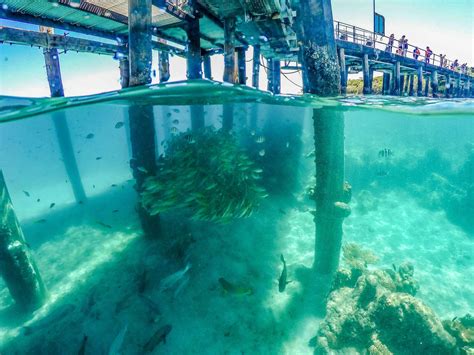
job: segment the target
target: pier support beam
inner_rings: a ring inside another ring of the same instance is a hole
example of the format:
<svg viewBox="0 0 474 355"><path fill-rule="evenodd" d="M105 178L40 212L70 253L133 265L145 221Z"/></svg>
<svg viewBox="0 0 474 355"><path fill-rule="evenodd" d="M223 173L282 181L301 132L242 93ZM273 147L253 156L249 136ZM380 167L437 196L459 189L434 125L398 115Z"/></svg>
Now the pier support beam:
<svg viewBox="0 0 474 355"><path fill-rule="evenodd" d="M398 60L395 64L394 69L394 78L393 95L401 95L401 82L400 67L400 63Z"/></svg>
<svg viewBox="0 0 474 355"><path fill-rule="evenodd" d="M129 87L130 70L128 57L124 57L119 60L120 78L120 82L122 89L125 88Z"/></svg>
<svg viewBox="0 0 474 355"><path fill-rule="evenodd" d="M86 197L76 160L65 113L61 110L52 114L53 122L57 139L60 149L62 159L64 163L65 169L71 185L76 202L85 202ZM56 48L45 49L43 51L51 97L64 97L64 92L60 69L59 54ZM46 31L46 28L42 27L39 32Z"/></svg>
<svg viewBox="0 0 474 355"><path fill-rule="evenodd" d="M246 85L247 80L246 67L246 50L244 47L240 47L236 49L237 54L238 74L238 83L242 85Z"/></svg>
<svg viewBox="0 0 474 355"><path fill-rule="evenodd" d="M455 88L454 93L454 97L460 97L461 85L461 79L460 75L457 75Z"/></svg>
<svg viewBox="0 0 474 355"><path fill-rule="evenodd" d="M209 53L206 53L203 57L204 76L207 79L211 80L213 79L212 74L212 68L211 61L211 57Z"/></svg>
<svg viewBox="0 0 474 355"><path fill-rule="evenodd" d="M411 74L409 76L409 84L408 95L410 96L414 96L414 76L415 75Z"/></svg>
<svg viewBox="0 0 474 355"><path fill-rule="evenodd" d="M46 298L46 290L38 269L34 261L28 245L26 242L18 220L15 214L7 188L3 175L0 169L0 273L13 299L20 308L25 311L32 311L42 306Z"/></svg>
<svg viewBox="0 0 474 355"><path fill-rule="evenodd" d="M417 67L417 96L421 97L423 93L423 70L421 65Z"/></svg>
<svg viewBox="0 0 474 355"><path fill-rule="evenodd" d="M406 76L402 75L400 77L400 96L403 96L404 95L405 85L405 77Z"/></svg>
<svg viewBox="0 0 474 355"><path fill-rule="evenodd" d="M255 45L253 48L253 64L252 81L252 85L253 87L258 89L259 88L259 84L260 64L260 57L261 49L260 45Z"/></svg>
<svg viewBox="0 0 474 355"><path fill-rule="evenodd" d="M449 98L450 96L451 87L452 87L451 81L451 77L448 75L447 77L446 75L445 92L445 98Z"/></svg>
<svg viewBox="0 0 474 355"><path fill-rule="evenodd" d="M429 94L430 78L430 77L428 74L425 78L425 82L424 95L425 96L427 97Z"/></svg>
<svg viewBox="0 0 474 355"><path fill-rule="evenodd" d="M188 39L187 50L186 54L187 56L187 79L202 79L202 62L200 40L200 32L199 17L195 12L195 18L188 21L186 25L186 31ZM190 4L194 3L192 0Z"/></svg>
<svg viewBox="0 0 474 355"><path fill-rule="evenodd" d="M158 62L159 70L159 83L163 83L167 82L170 78L170 70L169 57L169 53L165 51L159 51L158 57L159 63Z"/></svg>
<svg viewBox="0 0 474 355"><path fill-rule="evenodd" d="M369 94L371 94L371 91L370 86L371 88L370 79L370 75L369 71L370 69L369 67L368 54L364 54L362 60L363 80L363 93L364 95Z"/></svg>
<svg viewBox="0 0 474 355"><path fill-rule="evenodd" d="M224 19L224 70L223 81L230 83L235 83L236 74L235 71L235 41L236 19L233 17L228 17Z"/></svg>
<svg viewBox="0 0 474 355"><path fill-rule="evenodd" d="M316 173L316 189L315 193L316 211L315 221L316 225L315 254L313 267L317 274L331 275L338 269L342 240L342 223L347 214L340 213L340 207L346 206L346 211L350 211L348 205L342 203L344 192L344 117L341 110L326 108L315 109L313 113ZM340 89L340 70L338 66L333 24L333 18L330 0L300 0L302 59L305 92L322 96L334 96L338 94Z"/></svg>
<svg viewBox="0 0 474 355"><path fill-rule="evenodd" d="M128 16L129 34L130 86L139 86L149 84L151 80L152 46L151 10L152 6L151 0L129 0ZM156 156L154 114L152 106L146 105L134 105L129 107L129 122L132 157L130 164L136 183L136 189L139 194L143 191L143 182L147 177L156 173ZM158 236L160 228L159 219L159 215L151 217L139 203L137 206L138 213L145 236L153 238Z"/></svg>
<svg viewBox="0 0 474 355"><path fill-rule="evenodd" d="M392 74L384 72L383 75L382 92L383 95L389 95L390 93L390 86L391 80L390 75Z"/></svg>
<svg viewBox="0 0 474 355"><path fill-rule="evenodd" d="M437 70L434 70L431 75L431 80L432 96L436 98L437 96L438 98L438 74Z"/></svg>
<svg viewBox="0 0 474 355"><path fill-rule="evenodd" d="M338 53L339 61L341 84L341 94L345 95L347 92L347 86L348 76L345 57L345 52L344 48L340 47Z"/></svg>
<svg viewBox="0 0 474 355"><path fill-rule="evenodd" d="M272 62L272 69L271 67L272 75L272 92L275 94L280 94L281 92L281 64L279 60L277 59L273 59Z"/></svg>

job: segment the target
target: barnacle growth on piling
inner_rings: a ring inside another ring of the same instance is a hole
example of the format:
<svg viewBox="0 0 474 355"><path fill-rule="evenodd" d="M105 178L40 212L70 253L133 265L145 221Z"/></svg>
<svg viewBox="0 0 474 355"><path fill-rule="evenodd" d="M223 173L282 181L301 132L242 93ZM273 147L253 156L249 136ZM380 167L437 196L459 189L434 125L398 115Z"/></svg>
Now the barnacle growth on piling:
<svg viewBox="0 0 474 355"><path fill-rule="evenodd" d="M258 206L263 198L267 196L265 189L259 186L258 182L261 178L262 172L238 146L235 137L230 134L210 129L205 129L198 132L186 132L175 135L167 142L165 153L158 160L158 166L157 175L146 178L141 195L141 202L143 206L152 216L172 209L185 208L191 211L193 220L210 221L224 223L228 222L235 218L241 218L250 216Z"/></svg>

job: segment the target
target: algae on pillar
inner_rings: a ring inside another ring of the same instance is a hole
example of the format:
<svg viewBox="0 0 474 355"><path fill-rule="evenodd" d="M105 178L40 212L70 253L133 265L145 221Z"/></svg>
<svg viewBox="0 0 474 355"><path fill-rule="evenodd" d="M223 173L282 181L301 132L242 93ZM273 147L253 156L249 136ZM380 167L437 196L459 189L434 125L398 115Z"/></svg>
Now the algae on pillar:
<svg viewBox="0 0 474 355"><path fill-rule="evenodd" d="M315 198L317 211L315 216L316 232L314 268L318 274L332 274L338 269L342 239L342 224L344 219L351 212L344 191L344 117L342 111L325 107L313 111L315 143L316 183ZM304 92L324 96L334 96L339 94L340 84L340 70L337 59L331 4L330 0L300 0L301 28L300 37L304 78Z"/></svg>
<svg viewBox="0 0 474 355"><path fill-rule="evenodd" d="M28 245L25 240L23 233L13 208L4 178L0 169L0 274L3 278L8 289L12 297L19 307L27 311L32 311L42 306L46 298L46 290L38 269L34 261Z"/></svg>
<svg viewBox="0 0 474 355"><path fill-rule="evenodd" d="M129 52L130 74L130 86L137 86L149 84L151 81L152 45L151 11L152 7L151 0L129 0L128 22L129 26ZM143 191L143 182L148 176L156 174L156 161L155 130L153 106L136 104L129 107L129 118L130 136L132 151L132 157L130 164L136 183L136 189L139 194ZM150 216L140 203L137 205L138 213L144 232L147 237L156 237L159 232L159 216Z"/></svg>

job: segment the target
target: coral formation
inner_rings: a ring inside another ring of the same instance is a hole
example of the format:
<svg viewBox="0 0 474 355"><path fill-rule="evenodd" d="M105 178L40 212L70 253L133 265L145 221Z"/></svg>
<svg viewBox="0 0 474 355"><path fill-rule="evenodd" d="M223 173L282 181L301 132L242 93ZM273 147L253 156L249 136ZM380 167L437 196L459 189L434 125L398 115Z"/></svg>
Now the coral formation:
<svg viewBox="0 0 474 355"><path fill-rule="evenodd" d="M448 332L456 339L457 345L460 350L460 354L474 354L474 318L469 313L463 317L459 318L455 317L455 318L449 321L443 321L443 325Z"/></svg>
<svg viewBox="0 0 474 355"><path fill-rule="evenodd" d="M455 353L459 346L453 333L447 331L435 313L421 301L413 297L419 287L413 279L414 269L410 263L403 263L399 268L370 270L365 266L376 261L374 254L351 243L344 246L344 262L350 267L340 269L336 275L333 286L333 290L328 297L326 317L321 324L316 339L315 354L344 353L392 354L412 353L417 354L446 354Z"/></svg>
<svg viewBox="0 0 474 355"><path fill-rule="evenodd" d="M156 176L148 177L144 184L144 190L141 195L141 201L143 206L152 216L176 208L187 208L192 211L192 219L219 222L228 222L233 219L250 216L257 207L262 199L267 196L265 189L259 186L258 182L261 178L262 170L256 166L238 146L234 137L230 134L210 129L205 129L199 132L186 132L173 136L167 144L165 154L158 159L158 170Z"/></svg>

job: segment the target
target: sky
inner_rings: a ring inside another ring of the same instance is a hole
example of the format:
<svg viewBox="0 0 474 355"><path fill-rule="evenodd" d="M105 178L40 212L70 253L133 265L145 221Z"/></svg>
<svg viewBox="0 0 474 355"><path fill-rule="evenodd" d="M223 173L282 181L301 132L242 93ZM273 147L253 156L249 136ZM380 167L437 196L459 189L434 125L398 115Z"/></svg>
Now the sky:
<svg viewBox="0 0 474 355"><path fill-rule="evenodd" d="M410 43L424 48L428 44L435 53L447 53L449 59L459 59L460 63L468 62L470 66L474 65L474 0L376 0L376 11L384 16L386 21L386 34L394 33L396 38L406 35ZM42 97L49 96L49 89L47 81L42 50L26 46L0 44L0 95L31 97ZM109 57L92 54L68 52L60 55L62 78L66 96L78 96L120 89L118 62ZM372 22L373 0L332 0L333 16L336 20L371 30L373 26ZM174 56L171 60L171 81L184 80L186 75L186 61ZM282 93L300 93L301 74L289 74L288 77L294 84L282 76ZM213 76L215 80L222 80L223 70L223 55L216 55L212 57ZM0 26L6 26L37 30L37 26L26 25L0 19ZM260 80L260 88L266 89L266 72L261 69ZM153 69L157 70L157 52L153 51ZM251 60L247 64L248 78L251 76ZM247 50L247 60L252 59L252 49ZM157 83L159 78L153 77L153 83ZM77 38L82 36L74 34Z"/></svg>

